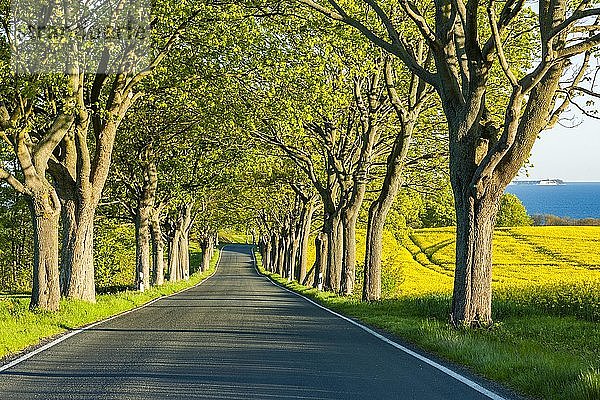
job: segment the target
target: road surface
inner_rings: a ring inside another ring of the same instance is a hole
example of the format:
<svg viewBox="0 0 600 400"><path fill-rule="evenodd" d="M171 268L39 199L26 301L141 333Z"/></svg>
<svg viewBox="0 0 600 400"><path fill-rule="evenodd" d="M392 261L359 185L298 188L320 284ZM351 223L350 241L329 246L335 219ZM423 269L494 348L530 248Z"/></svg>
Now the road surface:
<svg viewBox="0 0 600 400"><path fill-rule="evenodd" d="M457 380L397 349L359 328L272 284L254 271L249 246L236 245L226 247L216 274L203 284L177 295L160 300L146 307L81 332L11 368L0 374L0 399L355 399L476 400L489 398Z"/></svg>

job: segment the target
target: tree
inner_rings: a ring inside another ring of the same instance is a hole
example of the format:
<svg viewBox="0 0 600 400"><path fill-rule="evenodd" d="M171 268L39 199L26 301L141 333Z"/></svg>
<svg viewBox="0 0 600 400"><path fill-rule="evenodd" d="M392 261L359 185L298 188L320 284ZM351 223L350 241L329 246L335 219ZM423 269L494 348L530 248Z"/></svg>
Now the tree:
<svg viewBox="0 0 600 400"><path fill-rule="evenodd" d="M73 65L66 63L64 76L54 79L48 77L37 80L30 76L19 76L14 70L8 71L8 51L3 51L2 70L3 87L0 105L0 135L3 150L10 153L13 162L11 168L2 162L0 166L0 182L4 181L26 198L29 205L33 227L33 285L30 305L30 309L58 310L60 297L59 274L59 237L58 233L61 208L59 197L47 175L50 162L56 147L71 129L75 119L73 110L80 85L73 72ZM8 38L10 32L4 32ZM7 22L3 27L8 28ZM28 86L28 90L21 89Z"/></svg>
<svg viewBox="0 0 600 400"><path fill-rule="evenodd" d="M502 227L519 226L529 226L533 224L533 220L528 214L524 206L518 197L510 193L506 193L502 195L500 202L499 210L496 221L496 226Z"/></svg>
<svg viewBox="0 0 600 400"><path fill-rule="evenodd" d="M146 59L127 43L106 42L95 57L86 57L98 49L94 48L83 58L77 40L60 41L64 54L51 54L47 51L33 52L35 59L26 64L18 56L14 70L7 71L9 51L3 51L3 74L12 89L3 92L4 97L1 109L3 143L13 148L18 167L14 172L0 166L0 178L30 199L34 228L34 276L31 307L58 310L60 294L58 271L58 238L59 216L63 221L62 267L61 272L62 291L65 296L95 301L93 263L93 220L108 173L115 135L121 120L129 108L141 94L135 86L160 63L174 44L180 32L202 10L194 10L175 23L158 12L155 21L150 24L160 31L170 32L165 39L160 40L160 49L150 58L145 66L139 64ZM37 45L36 29L16 30L20 41L13 40L9 21L4 22L3 46L11 50L13 56L23 54L13 47L19 41ZM42 27L50 21L61 26L79 26L71 19L81 17L74 11L48 7ZM112 12L107 28L116 29L116 25L129 11L117 6ZM89 130L93 131L93 139L88 136ZM22 181L17 177L19 170L22 174ZM92 60L90 66L83 59ZM9 13L3 13L3 18L8 18ZM20 10L26 13L36 10ZM48 69L55 74L46 74ZM25 22L17 20L17 25Z"/></svg>
<svg viewBox="0 0 600 400"><path fill-rule="evenodd" d="M382 250L385 221L403 181L405 169L414 132L418 124L421 111L426 104L431 92L418 75L409 73L403 88L407 93L402 93L398 89L392 68L392 60L387 56L384 67L385 87L389 100L393 107L399 122L397 132L392 141L391 149L386 159L384 177L379 188L377 198L370 204L368 216L363 287L363 300L368 301L379 300L381 293ZM415 55L422 63L430 56L422 44L417 47Z"/></svg>
<svg viewBox="0 0 600 400"><path fill-rule="evenodd" d="M452 195L452 191L449 184L435 194L426 198L423 211L420 217L424 228L455 226L456 222L454 203Z"/></svg>

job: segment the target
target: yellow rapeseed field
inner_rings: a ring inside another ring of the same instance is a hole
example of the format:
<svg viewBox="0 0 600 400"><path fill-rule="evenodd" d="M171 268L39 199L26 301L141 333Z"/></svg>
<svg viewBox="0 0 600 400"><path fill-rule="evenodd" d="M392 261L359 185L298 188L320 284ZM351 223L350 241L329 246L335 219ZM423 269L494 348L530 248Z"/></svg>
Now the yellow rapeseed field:
<svg viewBox="0 0 600 400"><path fill-rule="evenodd" d="M526 288L584 284L597 286L600 292L600 227L583 227L569 226L565 227L542 226L528 227L498 228L495 233L493 245L493 288L510 290ZM455 229L452 227L411 230L397 238L390 232L385 233L383 251L383 297L419 296L436 293L450 294L452 290L455 253ZM365 232L359 229L357 233L357 259L358 267L357 276L360 282L364 260ZM311 243L308 259L309 267L314 261L314 247ZM355 290L360 291L361 287L357 285Z"/></svg>
<svg viewBox="0 0 600 400"><path fill-rule="evenodd" d="M600 283L600 227L528 227L500 228L496 230L493 245L493 284L495 289L504 288L508 289L524 287L566 284ZM454 228L438 228L434 229L420 229L410 232L403 241L416 263L405 264L404 272L407 277L417 273L422 276L416 282L406 278L398 287L400 294L421 294L435 292L447 292L451 286L451 279L453 275L455 252Z"/></svg>

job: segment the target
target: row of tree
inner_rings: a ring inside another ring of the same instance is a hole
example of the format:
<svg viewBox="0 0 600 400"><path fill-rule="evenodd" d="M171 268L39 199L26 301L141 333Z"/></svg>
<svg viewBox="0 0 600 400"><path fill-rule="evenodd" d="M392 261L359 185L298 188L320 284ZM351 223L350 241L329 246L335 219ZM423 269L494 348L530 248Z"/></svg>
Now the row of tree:
<svg viewBox="0 0 600 400"><path fill-rule="evenodd" d="M439 198L450 181L453 200L433 204L453 204L457 233L456 269L451 320L456 325L487 325L491 323L491 244L496 215L504 189L523 165L539 132L557 123L564 110L581 95L594 95L594 54L600 44L597 20L600 10L590 2L542 1L536 10L520 0L417 3L370 0L338 1L297 0L268 2L244 1L220 4L161 1L153 3L148 25L153 46L149 51L106 42L92 65L76 57L65 57L61 72L40 73L40 67L57 63L41 54L35 65L12 65L10 55L18 53L8 2L3 3L0 121L1 150L0 181L20 195L1 200L7 208L24 198L31 210L33 261L32 308L58 309L60 296L94 301L94 221L97 214L135 223L136 238L136 282L140 288L163 282L166 269L172 281L189 276L188 239L195 234L209 257L219 226L249 223L258 231L265 265L289 277L346 295L353 293L356 280L356 225L364 218L367 232L362 299L369 301L381 298L382 233L398 211L410 207L405 188ZM307 247L313 233L318 256L314 266L307 265ZM72 14L50 9L64 26L69 26ZM35 31L19 31L19 42L36 41ZM76 42L65 41L70 54L81 54ZM123 10L118 7L112 20L116 25ZM430 218L439 218L430 207Z"/></svg>
<svg viewBox="0 0 600 400"><path fill-rule="evenodd" d="M381 293L381 239L387 215L400 186L428 183L427 172L434 174L447 156L457 225L455 277L451 321L456 326L486 326L491 324L492 236L503 191L524 164L539 133L557 123L571 102L580 94L594 95L594 75L598 66L593 57L600 43L597 23L600 10L587 2L540 2L536 11L520 1L482 2L476 0L428 4L405 1L394 3L372 0L350 2L298 0L306 9L321 13L320 28L330 23L345 34L337 34L331 46L347 34L353 44L336 52L325 49L315 53L337 58L325 72L324 83L336 98L331 109L313 107L302 120L290 112L282 118L262 116L263 125L255 133L257 138L279 150L303 175L303 182L320 198L322 223L316 238L315 285L323 273L323 288L343 294L352 293L355 273L355 227L360 208L369 192L366 253L364 263L363 300L378 300ZM302 212L308 193L298 193L294 206L287 206L284 218L276 208L269 219L261 217L263 259L267 268L301 280L304 269L295 244L305 238L306 213ZM354 28L350 34L343 30L343 26ZM416 166L417 174L411 174L409 167Z"/></svg>
<svg viewBox="0 0 600 400"><path fill-rule="evenodd" d="M233 39L247 28L246 24L234 30L236 20L241 18L240 6L214 6L204 3L192 4L164 1L152 3L148 24L135 28L150 36L152 48L137 47L126 41L84 42L66 39L53 45L65 45L68 56L59 57L60 68L56 71L57 54L40 52L34 62L18 58L19 52L33 48L41 38L38 29L50 21L62 27L79 27L102 9L82 9L76 3L64 2L63 7L39 9L40 15L15 15L8 2L2 2L0 125L0 181L2 192L1 206L14 211L8 226L13 231L21 224L31 223L31 241L27 243L29 230L12 235L11 250L13 260L26 260L26 267L32 268L30 308L35 309L58 310L60 297L95 301L94 229L98 215L134 223L136 242L136 286L141 289L162 284L166 273L171 281L188 278L190 273L189 254L190 234L200 242L204 255L201 270L207 267L217 241L217 228L228 212L226 205L236 195L229 190L241 174L235 172L244 161L224 125L233 126L234 115L225 115L229 102L224 99L230 89L224 70L243 55L234 49ZM119 7L112 10L105 29L119 30L118 22L135 10ZM30 207L30 217L16 216L23 201ZM220 80L228 90L212 90ZM29 19L28 29L19 30L19 24Z"/></svg>

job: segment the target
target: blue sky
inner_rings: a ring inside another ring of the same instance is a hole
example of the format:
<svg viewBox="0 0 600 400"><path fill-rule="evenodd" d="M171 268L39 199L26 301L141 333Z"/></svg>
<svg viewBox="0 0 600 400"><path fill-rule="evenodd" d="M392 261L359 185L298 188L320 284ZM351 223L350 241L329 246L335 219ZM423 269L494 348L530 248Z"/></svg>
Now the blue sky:
<svg viewBox="0 0 600 400"><path fill-rule="evenodd" d="M567 181L581 181L585 182L594 181L600 182L600 120L585 118L579 126L572 128L566 128L559 126L541 133L533 148L530 160L534 167L528 169L529 178L522 172L517 179L529 179L533 180L558 178Z"/></svg>

